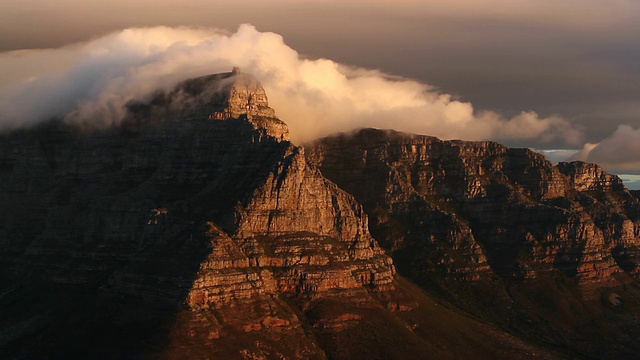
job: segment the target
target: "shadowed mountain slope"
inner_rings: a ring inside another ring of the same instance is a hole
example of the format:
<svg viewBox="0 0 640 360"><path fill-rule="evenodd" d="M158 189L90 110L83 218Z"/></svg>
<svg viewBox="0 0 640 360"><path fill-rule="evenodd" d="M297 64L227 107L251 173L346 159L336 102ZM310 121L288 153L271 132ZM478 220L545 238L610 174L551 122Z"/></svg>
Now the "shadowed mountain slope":
<svg viewBox="0 0 640 360"><path fill-rule="evenodd" d="M640 203L625 187L618 177L608 174L596 165L579 162L563 163L554 166L541 155L525 149L513 149L491 142L442 141L432 137L369 129L353 133L327 137L309 146L308 157L325 175L360 201L370 218L372 234L393 256L400 273L430 291L478 316L524 337L586 357L633 357L638 348L632 340L638 334L636 317L639 309L638 268L640 264Z"/></svg>
<svg viewBox="0 0 640 360"><path fill-rule="evenodd" d="M59 121L1 136L0 148L0 358L144 358L297 359L406 358L407 354L440 358L530 358L533 354L552 359L554 355L463 314L455 307L435 300L397 274L391 259L369 233L368 218L360 204L306 161L303 149L288 142L288 129L269 107L264 89L254 77L236 71L185 81L170 92L157 94L148 102L129 103L128 116L115 128L85 131Z"/></svg>

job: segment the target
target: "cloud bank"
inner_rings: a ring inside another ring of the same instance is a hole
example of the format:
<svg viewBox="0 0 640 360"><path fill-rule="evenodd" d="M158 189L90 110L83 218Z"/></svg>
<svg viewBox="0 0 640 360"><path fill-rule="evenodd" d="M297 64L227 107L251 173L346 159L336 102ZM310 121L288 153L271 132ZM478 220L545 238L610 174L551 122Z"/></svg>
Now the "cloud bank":
<svg viewBox="0 0 640 360"><path fill-rule="evenodd" d="M261 32L250 25L242 25L233 35L212 29L176 28L160 27L127 29L86 42L55 49L12 51L0 54L0 129L7 130L34 125L53 116L63 117L68 121L104 126L118 123L124 113L124 104L133 99L143 99L157 89L169 89L181 80L202 75L228 71L235 65L260 79L278 116L289 125L293 141L300 143L336 132L347 131L362 127L392 128L398 130L437 136L444 139L491 140L519 143L528 146L542 146L546 143L564 144L568 146L581 145L582 132L560 116L541 117L532 111L524 111L509 119L495 112L475 110L471 103L458 100L426 84L385 74L379 71L346 66L327 59L306 59L286 44L280 34Z"/></svg>
<svg viewBox="0 0 640 360"><path fill-rule="evenodd" d="M640 174L640 129L636 129L628 125L620 125L612 135L596 144L590 143L585 144L582 150L571 157L570 160L578 160L597 163L609 171L614 173L633 174Z"/></svg>

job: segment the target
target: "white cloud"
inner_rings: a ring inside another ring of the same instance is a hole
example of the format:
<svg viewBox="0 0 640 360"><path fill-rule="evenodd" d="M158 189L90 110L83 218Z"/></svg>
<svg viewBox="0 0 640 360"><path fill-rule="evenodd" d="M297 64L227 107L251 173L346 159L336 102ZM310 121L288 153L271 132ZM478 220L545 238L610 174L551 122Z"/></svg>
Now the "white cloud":
<svg viewBox="0 0 640 360"><path fill-rule="evenodd" d="M413 80L394 77L378 71L345 66L327 59L305 59L285 43L279 34L258 31L250 25L242 25L235 34L227 34L214 29L172 28L164 27L128 29L86 42L57 49L0 53L0 61L11 74L0 85L0 128L9 129L31 125L52 116L64 116L68 120L103 125L117 123L123 114L123 105L131 99L142 99L157 88L166 89L187 78L213 73L229 71L235 65L260 79L267 91L271 105L282 120L289 124L293 141L302 142L339 131L347 131L362 127L392 128L398 130L432 135L447 139L454 138L477 140L521 141L535 145L552 141L571 145L579 144L582 134L563 118L555 116L543 118L534 112L523 112L510 119L491 111L477 112L471 103L455 100L450 95L438 93L433 87Z"/></svg>
<svg viewBox="0 0 640 360"><path fill-rule="evenodd" d="M609 171L615 173L640 174L640 129L635 129L628 125L620 125L611 136L603 140L596 144L586 143L581 151L572 156L571 160L579 160L597 163Z"/></svg>

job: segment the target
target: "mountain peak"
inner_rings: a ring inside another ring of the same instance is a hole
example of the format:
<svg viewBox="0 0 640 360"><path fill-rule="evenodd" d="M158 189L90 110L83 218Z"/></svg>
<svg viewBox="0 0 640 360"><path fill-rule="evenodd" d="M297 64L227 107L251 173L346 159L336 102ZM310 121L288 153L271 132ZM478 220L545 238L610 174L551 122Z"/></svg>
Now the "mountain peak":
<svg viewBox="0 0 640 360"><path fill-rule="evenodd" d="M167 119L183 121L218 121L237 120L250 123L253 128L264 136L272 137L280 141L289 140L289 133L287 125L277 118L274 110L269 106L266 92L261 83L252 75L241 72L239 67L234 67L231 72L212 74L186 80L178 84L169 92L158 93L148 103L131 102L128 107L134 118L159 119Z"/></svg>
<svg viewBox="0 0 640 360"><path fill-rule="evenodd" d="M208 75L188 80L178 85L177 90L201 100L203 105L209 110L208 118L214 120L224 120L232 118L239 118L244 115L250 118L257 116L275 118L275 111L269 107L266 92L261 84L253 75L242 73L238 67L234 67L231 72Z"/></svg>

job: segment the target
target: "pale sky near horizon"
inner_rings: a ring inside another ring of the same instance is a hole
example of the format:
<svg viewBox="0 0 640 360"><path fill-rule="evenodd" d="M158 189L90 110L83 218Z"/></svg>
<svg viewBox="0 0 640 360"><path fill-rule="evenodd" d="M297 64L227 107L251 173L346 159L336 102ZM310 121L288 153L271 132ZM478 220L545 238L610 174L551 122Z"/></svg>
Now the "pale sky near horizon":
<svg viewBox="0 0 640 360"><path fill-rule="evenodd" d="M260 31L271 31L282 35L287 45L309 58L327 58L344 64L373 69L421 81L473 104L475 109L495 110L508 117L531 109L542 116L559 115L583 130L587 143L616 143L635 140L636 129L640 126L640 1L624 0L491 0L482 2L473 0L325 1L265 0L208 1L146 0L81 1L73 0L0 0L0 51L34 48L49 48L86 40L125 28L162 25L212 27L234 32L240 23L251 23ZM609 161L612 156L628 156L631 164L640 163L640 155L635 148L625 148L603 153L594 160ZM507 144L518 147L518 141Z"/></svg>

